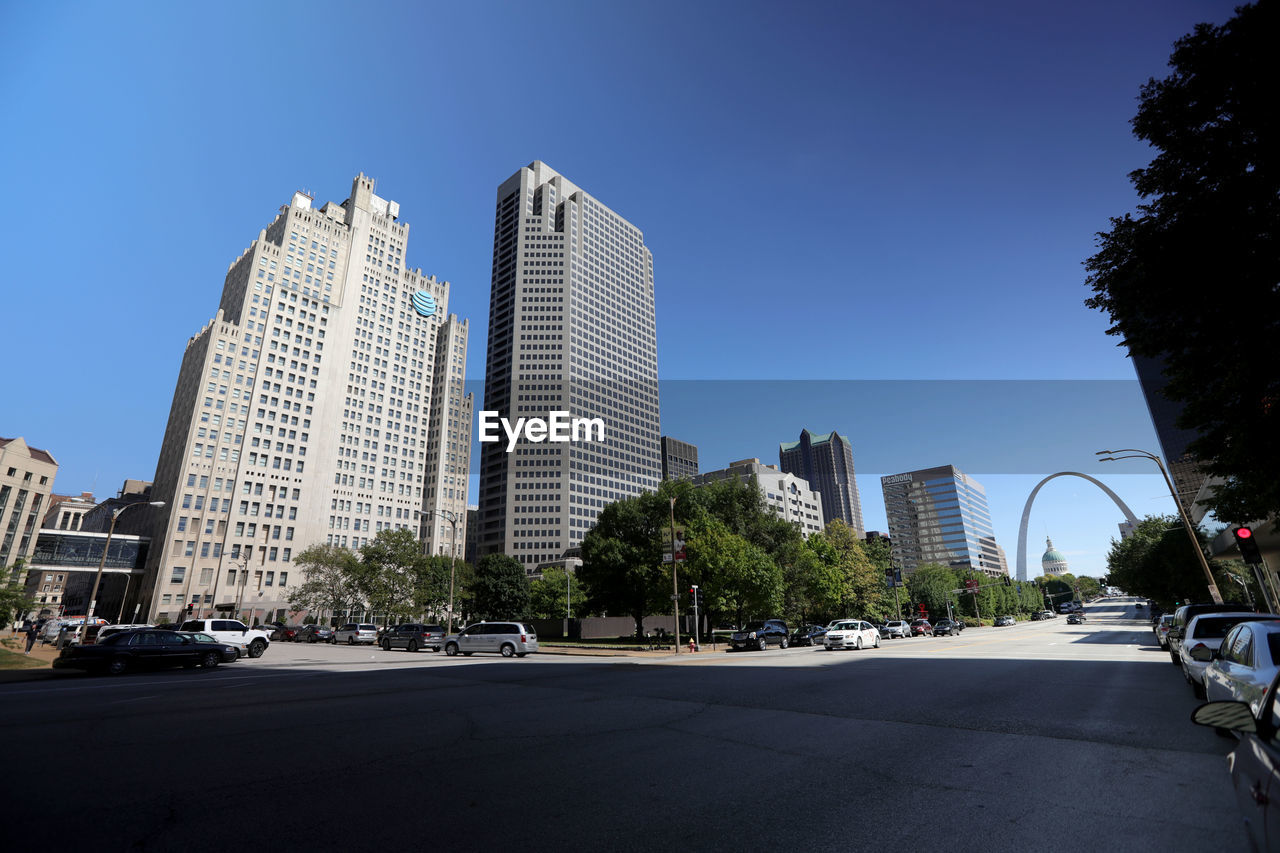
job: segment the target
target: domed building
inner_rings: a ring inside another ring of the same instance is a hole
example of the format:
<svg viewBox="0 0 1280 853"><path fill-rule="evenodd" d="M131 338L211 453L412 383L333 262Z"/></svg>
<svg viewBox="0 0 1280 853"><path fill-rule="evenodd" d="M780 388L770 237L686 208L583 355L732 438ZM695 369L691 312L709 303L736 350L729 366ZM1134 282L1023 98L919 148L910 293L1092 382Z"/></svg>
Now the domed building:
<svg viewBox="0 0 1280 853"><path fill-rule="evenodd" d="M1055 549L1050 538L1046 537L1047 550L1042 557L1041 563L1044 576L1059 576L1069 572L1068 564L1064 555Z"/></svg>

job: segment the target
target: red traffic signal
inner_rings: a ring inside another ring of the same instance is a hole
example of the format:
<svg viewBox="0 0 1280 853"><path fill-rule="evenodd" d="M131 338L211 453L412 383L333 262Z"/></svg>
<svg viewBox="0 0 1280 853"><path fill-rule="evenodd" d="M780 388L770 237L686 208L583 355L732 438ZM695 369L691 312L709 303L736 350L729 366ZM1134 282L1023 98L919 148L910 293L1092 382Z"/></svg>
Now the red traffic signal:
<svg viewBox="0 0 1280 853"><path fill-rule="evenodd" d="M1233 528L1233 534L1242 558L1248 564L1257 565L1263 562L1261 553L1251 528L1244 526Z"/></svg>

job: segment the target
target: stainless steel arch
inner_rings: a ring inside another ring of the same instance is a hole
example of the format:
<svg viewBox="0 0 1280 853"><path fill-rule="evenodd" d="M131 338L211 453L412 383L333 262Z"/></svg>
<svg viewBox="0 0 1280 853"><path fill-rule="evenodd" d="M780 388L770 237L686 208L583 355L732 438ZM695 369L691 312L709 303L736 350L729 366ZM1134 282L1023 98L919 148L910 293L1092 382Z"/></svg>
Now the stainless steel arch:
<svg viewBox="0 0 1280 853"><path fill-rule="evenodd" d="M1127 522L1136 527L1138 520L1126 504L1108 487L1097 479L1079 472L1059 472L1046 477L1037 484L1028 497L1022 516L1019 533L1017 567L1016 578L1021 581L1027 580L1026 556L1027 530L1031 508L1034 500L1040 489L1050 480L1063 476L1075 476L1091 482L1111 498L1124 515Z"/></svg>

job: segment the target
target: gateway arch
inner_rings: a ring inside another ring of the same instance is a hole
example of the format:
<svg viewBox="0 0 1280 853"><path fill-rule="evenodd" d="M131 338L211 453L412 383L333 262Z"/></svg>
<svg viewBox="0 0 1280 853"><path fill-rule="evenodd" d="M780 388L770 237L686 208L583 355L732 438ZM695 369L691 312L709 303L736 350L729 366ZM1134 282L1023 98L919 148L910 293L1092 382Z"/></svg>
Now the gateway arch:
<svg viewBox="0 0 1280 853"><path fill-rule="evenodd" d="M1123 514L1127 522L1135 527L1138 525L1138 520L1124 502L1108 487L1097 479L1079 472L1059 472L1046 477L1037 484L1030 494L1024 507L1019 531L1016 578L1020 581L1028 580L1026 566L1027 529L1033 501L1040 490L1047 482L1061 476L1074 476L1088 481L1095 485L1110 497Z"/></svg>

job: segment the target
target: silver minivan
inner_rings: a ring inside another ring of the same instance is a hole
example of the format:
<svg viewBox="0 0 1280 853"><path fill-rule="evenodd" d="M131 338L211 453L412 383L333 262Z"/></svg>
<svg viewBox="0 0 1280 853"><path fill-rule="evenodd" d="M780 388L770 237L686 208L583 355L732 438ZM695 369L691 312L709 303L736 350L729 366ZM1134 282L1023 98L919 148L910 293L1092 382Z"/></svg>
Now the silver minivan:
<svg viewBox="0 0 1280 853"><path fill-rule="evenodd" d="M455 634L448 636L445 641L445 653L451 656L459 654L470 655L476 652L494 652L506 657L523 657L529 653L538 651L537 635L533 628L527 624L511 622L481 622L470 626Z"/></svg>
<svg viewBox="0 0 1280 853"><path fill-rule="evenodd" d="M360 644L377 644L378 629L376 625L368 623L346 623L336 630L331 642L351 645Z"/></svg>

